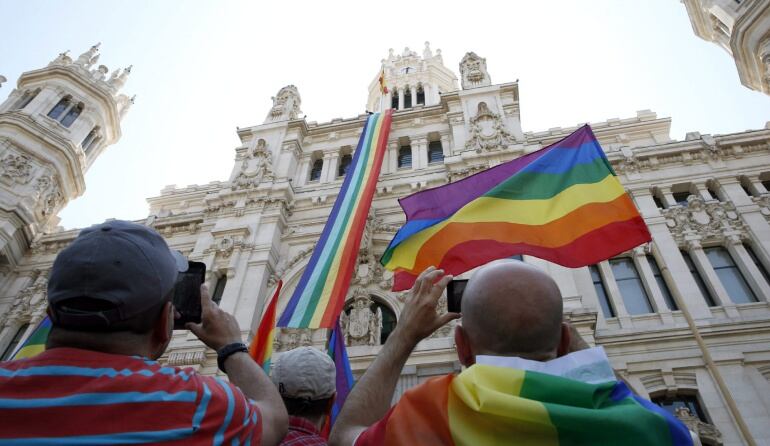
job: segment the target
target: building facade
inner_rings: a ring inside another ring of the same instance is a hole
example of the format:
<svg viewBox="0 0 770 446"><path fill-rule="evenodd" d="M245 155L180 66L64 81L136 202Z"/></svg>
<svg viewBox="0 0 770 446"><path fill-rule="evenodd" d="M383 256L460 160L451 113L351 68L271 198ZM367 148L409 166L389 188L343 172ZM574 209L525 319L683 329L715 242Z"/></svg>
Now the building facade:
<svg viewBox="0 0 770 446"><path fill-rule="evenodd" d="M685 6L696 36L722 47L734 59L741 83L748 88L770 95L770 2L763 0L681 0Z"/></svg>
<svg viewBox="0 0 770 446"><path fill-rule="evenodd" d="M604 346L615 368L641 394L677 413L708 444L770 443L770 131L770 127L727 135L688 134L683 142L670 139L670 120L645 109L630 117L591 124L611 163L650 228L654 241L594 266L571 270L527 255L523 260L543 268L559 283L566 315L589 342ZM282 311L298 281L331 210L366 119L367 114L321 123L304 120L297 87L287 85L277 93L263 123L237 130L241 143L235 150L231 177L203 185L164 188L157 197L149 198L150 212L144 223L157 229L175 249L208 266L207 282L218 305L237 316L245 340L254 335L263 310L279 279L285 282L277 311ZM518 82L493 84L483 58L470 51L459 63L459 80L427 42L420 54L408 49L381 60L389 93L380 95L378 70L369 87L368 110L396 109L384 164L361 245L345 311L345 337L355 375L362 374L398 321L405 293L391 293L392 275L380 266L378 259L404 219L397 198L456 180L539 149L568 135L577 127L525 132L521 126ZM46 278L55 255L77 235L77 230L55 232L49 224L19 238L17 258L3 265L0 283L0 351L9 355L44 315ZM452 322L418 345L402 372L397 394L433 376L461 370L453 347ZM22 75L18 86L0 109L0 136L16 150L30 150L2 123L26 112L31 120L44 120L68 93L67 84L56 95L48 93L43 73L39 84L26 83L35 71ZM115 101L116 122L74 120L72 150L85 168L106 146L119 138L120 96ZM162 362L217 374L215 352L206 349L191 333L178 331ZM276 352L304 345L325 346L327 330L283 329L276 337ZM23 186L11 182L3 191L3 212L20 219L24 212L4 203ZM37 91L30 109L17 107L28 90ZM96 125L101 138L92 149L83 148ZM71 61L62 68L83 74L89 70ZM66 201L62 198L50 212L52 216Z"/></svg>

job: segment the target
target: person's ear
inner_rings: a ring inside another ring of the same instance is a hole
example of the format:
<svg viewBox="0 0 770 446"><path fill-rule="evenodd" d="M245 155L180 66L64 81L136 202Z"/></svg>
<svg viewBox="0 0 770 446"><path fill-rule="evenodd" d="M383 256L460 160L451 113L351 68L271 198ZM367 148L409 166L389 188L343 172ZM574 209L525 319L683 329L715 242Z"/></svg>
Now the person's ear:
<svg viewBox="0 0 770 446"><path fill-rule="evenodd" d="M475 356L472 350L467 334L464 330L461 325L458 324L455 328L455 332L454 334L456 349L459 361L464 367L469 367L475 364Z"/></svg>
<svg viewBox="0 0 770 446"><path fill-rule="evenodd" d="M152 340L153 346L152 350L156 352L157 357L161 356L170 342L173 333L174 315L174 309L171 302L164 303L164 305L152 331Z"/></svg>
<svg viewBox="0 0 770 446"><path fill-rule="evenodd" d="M565 355L571 353L570 347L572 340L569 325L566 323L561 323L561 334L559 344L557 348L557 358Z"/></svg>

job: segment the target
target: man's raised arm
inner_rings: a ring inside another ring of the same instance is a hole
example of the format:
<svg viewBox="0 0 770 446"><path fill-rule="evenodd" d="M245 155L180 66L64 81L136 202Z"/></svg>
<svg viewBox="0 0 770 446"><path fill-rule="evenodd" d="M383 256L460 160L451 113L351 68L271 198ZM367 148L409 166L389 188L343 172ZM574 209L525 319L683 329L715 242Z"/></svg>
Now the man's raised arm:
<svg viewBox="0 0 770 446"><path fill-rule="evenodd" d="M409 294L397 325L378 355L348 396L331 432L329 443L335 446L348 446L353 444L358 435L387 414L400 373L408 358L417 343L429 336L436 330L450 321L461 316L457 313L448 313L440 316L436 310L439 299L452 277L430 266L418 278Z"/></svg>

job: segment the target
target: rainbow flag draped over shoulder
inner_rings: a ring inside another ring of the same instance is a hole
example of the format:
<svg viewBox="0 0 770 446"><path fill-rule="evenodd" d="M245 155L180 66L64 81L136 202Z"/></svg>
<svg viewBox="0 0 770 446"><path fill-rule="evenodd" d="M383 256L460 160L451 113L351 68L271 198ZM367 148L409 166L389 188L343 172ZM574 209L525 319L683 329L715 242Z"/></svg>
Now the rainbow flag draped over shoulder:
<svg viewBox="0 0 770 446"><path fill-rule="evenodd" d="M47 315L37 326L28 338L24 342L20 348L16 351L10 359L13 360L28 358L35 356L44 351L48 336L51 330L51 321Z"/></svg>
<svg viewBox="0 0 770 446"><path fill-rule="evenodd" d="M591 384L538 372L476 364L457 376L450 375L433 379L406 392L386 416L359 436L356 445L472 445L476 446L529 445L549 446L568 445L692 446L692 439L686 427L662 408L632 394L624 383L615 381Z"/></svg>
<svg viewBox="0 0 770 446"><path fill-rule="evenodd" d="M276 307L282 286L282 280L279 279L275 292L264 313L256 333L249 347L249 355L262 367L266 374L269 373L273 348L273 344L276 328Z"/></svg>
<svg viewBox="0 0 770 446"><path fill-rule="evenodd" d="M429 266L437 266L452 274L457 275L493 260L524 254L535 256L564 266L575 268L597 263L652 239L648 229L633 203L618 180L590 127L585 125L567 137L547 147L453 183L413 194L399 201L408 221L398 232L380 260L387 269L395 271L393 289L397 291L410 288L419 273Z"/></svg>
<svg viewBox="0 0 770 446"><path fill-rule="evenodd" d="M278 326L298 328L331 328L341 312L349 285L366 220L371 204L386 148L392 117L392 109L382 113L371 114L368 118L339 193L320 238L293 294L278 322Z"/></svg>

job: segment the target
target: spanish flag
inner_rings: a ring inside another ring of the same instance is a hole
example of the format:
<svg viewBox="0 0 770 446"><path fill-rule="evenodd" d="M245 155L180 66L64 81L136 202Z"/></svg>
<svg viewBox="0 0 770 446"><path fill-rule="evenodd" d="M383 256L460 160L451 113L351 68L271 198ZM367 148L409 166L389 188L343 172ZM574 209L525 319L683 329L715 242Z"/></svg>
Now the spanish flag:
<svg viewBox="0 0 770 446"><path fill-rule="evenodd" d="M382 66L381 71L379 78L380 89L382 94L386 94L388 93L388 89L385 84L385 77L384 66L383 68Z"/></svg>

